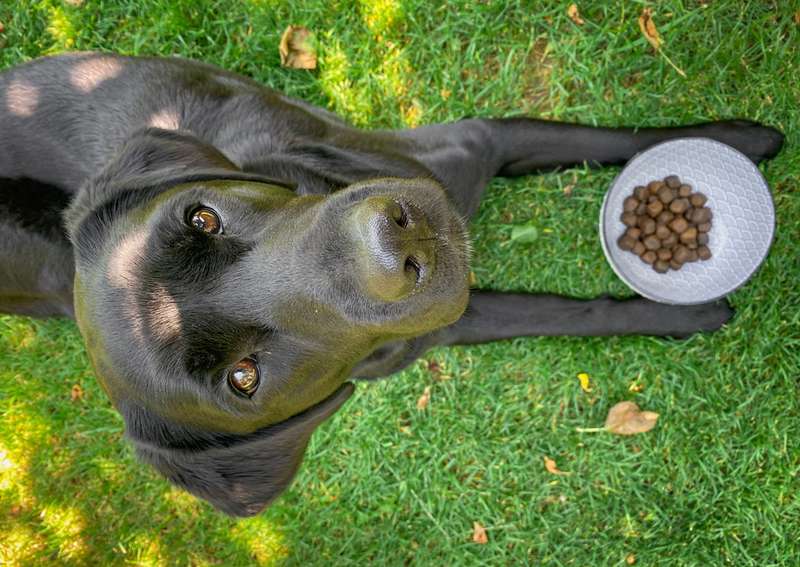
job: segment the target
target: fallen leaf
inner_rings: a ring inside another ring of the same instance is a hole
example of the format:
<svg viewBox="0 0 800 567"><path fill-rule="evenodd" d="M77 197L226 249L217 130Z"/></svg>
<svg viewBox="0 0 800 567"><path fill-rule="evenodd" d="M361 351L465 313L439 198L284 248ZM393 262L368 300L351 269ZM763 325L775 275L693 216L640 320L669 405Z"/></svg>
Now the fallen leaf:
<svg viewBox="0 0 800 567"><path fill-rule="evenodd" d="M421 411L426 409L429 404L430 400L431 387L427 386L422 394L417 401L416 408Z"/></svg>
<svg viewBox="0 0 800 567"><path fill-rule="evenodd" d="M473 529L472 542L479 544L488 544L488 537L485 528L477 521L473 523Z"/></svg>
<svg viewBox="0 0 800 567"><path fill-rule="evenodd" d="M440 364L434 359L430 361L429 360L427 367L428 371L435 375L436 375L440 374L442 369L441 368Z"/></svg>
<svg viewBox="0 0 800 567"><path fill-rule="evenodd" d="M83 391L81 386L77 384L72 386L71 393L71 399L73 402L81 400L83 397Z"/></svg>
<svg viewBox="0 0 800 567"><path fill-rule="evenodd" d="M632 435L649 431L655 427L659 414L651 411L641 411L639 407L634 402L626 401L615 404L609 411L605 424L605 430L620 435Z"/></svg>
<svg viewBox="0 0 800 567"><path fill-rule="evenodd" d="M629 391L633 393L639 393L643 391L645 387L642 383L635 381L634 381L629 384Z"/></svg>
<svg viewBox="0 0 800 567"><path fill-rule="evenodd" d="M628 565L633 565L636 563L636 559L635 555L631 553L627 555L625 560Z"/></svg>
<svg viewBox="0 0 800 567"><path fill-rule="evenodd" d="M572 473L559 470L554 460L546 456L544 458L544 464L546 469L550 474L559 475L569 475Z"/></svg>
<svg viewBox="0 0 800 567"><path fill-rule="evenodd" d="M799 10L794 13L794 17L793 18L795 23L799 25L800 25L800 10Z"/></svg>
<svg viewBox="0 0 800 567"><path fill-rule="evenodd" d="M289 25L285 30L280 40L279 49L281 65L288 68L303 69L315 69L317 65L317 60L314 36L306 27Z"/></svg>
<svg viewBox="0 0 800 567"><path fill-rule="evenodd" d="M572 3L567 10L568 15L573 22L578 25L583 25L585 22L580 15L577 5L574 3Z"/></svg>
<svg viewBox="0 0 800 567"><path fill-rule="evenodd" d="M644 36L654 49L659 50L661 46L662 42L661 38L652 18L652 10L649 8L644 8L638 20L640 29Z"/></svg>
<svg viewBox="0 0 800 567"><path fill-rule="evenodd" d="M592 391L590 384L590 376L586 373L582 373L577 374L578 381L579 379L581 389L587 393Z"/></svg>
<svg viewBox="0 0 800 567"><path fill-rule="evenodd" d="M538 230L533 224L524 224L522 225L516 225L512 227L510 239L511 241L515 241L519 243L532 243L538 239Z"/></svg>
<svg viewBox="0 0 800 567"><path fill-rule="evenodd" d="M576 184L572 183L574 184L569 184L563 187L563 195L566 197L570 197Z"/></svg>

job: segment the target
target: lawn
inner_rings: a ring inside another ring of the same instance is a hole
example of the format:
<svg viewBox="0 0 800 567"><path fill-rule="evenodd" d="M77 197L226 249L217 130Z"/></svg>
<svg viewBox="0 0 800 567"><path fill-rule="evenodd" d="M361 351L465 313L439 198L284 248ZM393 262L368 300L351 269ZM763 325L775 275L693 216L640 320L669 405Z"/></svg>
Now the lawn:
<svg viewBox="0 0 800 567"><path fill-rule="evenodd" d="M753 280L730 298L738 313L722 331L681 341L650 338L527 338L488 345L435 350L399 376L360 387L345 409L316 432L296 483L259 517L236 522L174 488L138 463L122 437L123 423L95 382L74 323L0 316L0 563L87 565L527 565L797 565L800 560L800 97L800 2L752 1L578 2L584 24L576 25L566 13L570 2L377 0L300 0L292 4L269 0L4 0L0 6L0 68L67 50L112 50L127 54L183 55L214 63L331 110L366 128L401 127L473 116L527 115L599 125L670 125L742 116L778 127L787 135L783 152L762 168L773 190L779 227L770 256ZM578 169L493 183L473 225L476 287L589 296L630 293L604 260L595 225L604 192L619 169ZM601 425L610 406L627 399L661 415L655 430L631 438L575 430ZM317 71L281 69L277 48L282 30L291 23L314 29L320 46ZM664 41L663 52L687 77L683 77L643 37L636 19L648 4ZM540 237L529 245L509 240L512 225L534 222ZM474 521L486 528L488 543L472 542ZM544 469L545 456L568 474L555 475ZM429 386L430 404L418 411L417 400ZM577 374L589 373L591 392L582 390Z"/></svg>

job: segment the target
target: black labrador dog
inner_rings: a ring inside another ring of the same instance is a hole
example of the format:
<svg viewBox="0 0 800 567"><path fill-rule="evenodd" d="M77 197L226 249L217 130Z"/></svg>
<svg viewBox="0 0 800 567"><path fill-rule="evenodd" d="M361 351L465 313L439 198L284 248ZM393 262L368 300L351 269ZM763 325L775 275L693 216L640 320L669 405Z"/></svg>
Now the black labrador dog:
<svg viewBox="0 0 800 567"><path fill-rule="evenodd" d="M291 483L313 430L342 406L355 389L349 379L382 377L400 370L434 345L469 344L520 336L649 334L678 337L719 328L733 314L726 302L690 307L666 306L640 298L577 300L555 296L469 291L466 221L477 209L484 188L493 176L517 176L583 163L620 164L648 146L674 137L704 136L730 144L757 162L777 154L784 138L773 128L738 120L659 129L595 128L523 118L473 119L397 132L355 130L331 113L284 96L253 81L205 64L176 58L131 58L106 54L76 53L35 60L0 75L0 311L35 316L75 316L99 381L125 419L127 434L140 457L169 479L230 515L255 515Z"/></svg>

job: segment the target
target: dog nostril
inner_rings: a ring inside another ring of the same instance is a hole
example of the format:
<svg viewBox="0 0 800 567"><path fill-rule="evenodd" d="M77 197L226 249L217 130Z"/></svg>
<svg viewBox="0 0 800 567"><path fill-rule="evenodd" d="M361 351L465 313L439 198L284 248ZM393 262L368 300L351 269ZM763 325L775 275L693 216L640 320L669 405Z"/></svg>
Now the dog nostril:
<svg viewBox="0 0 800 567"><path fill-rule="evenodd" d="M409 256L405 261L404 268L407 274L413 274L413 275L418 283L421 278L421 266L418 260L414 256Z"/></svg>
<svg viewBox="0 0 800 567"><path fill-rule="evenodd" d="M404 207L398 202L394 201L391 207L390 214L393 221L401 228L407 228L409 219L408 220L408 215Z"/></svg>

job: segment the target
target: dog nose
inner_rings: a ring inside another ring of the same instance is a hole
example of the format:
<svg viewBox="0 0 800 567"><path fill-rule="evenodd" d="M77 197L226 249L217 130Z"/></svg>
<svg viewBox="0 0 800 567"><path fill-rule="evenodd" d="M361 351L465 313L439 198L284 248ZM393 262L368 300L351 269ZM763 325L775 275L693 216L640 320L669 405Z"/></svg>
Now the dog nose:
<svg viewBox="0 0 800 567"><path fill-rule="evenodd" d="M364 286L367 294L378 300L389 302L402 300L412 294L428 277L434 267L434 234L424 214L410 202L386 196L371 196L356 205L353 211L352 226L355 233L357 257L356 262L360 280Z"/></svg>

